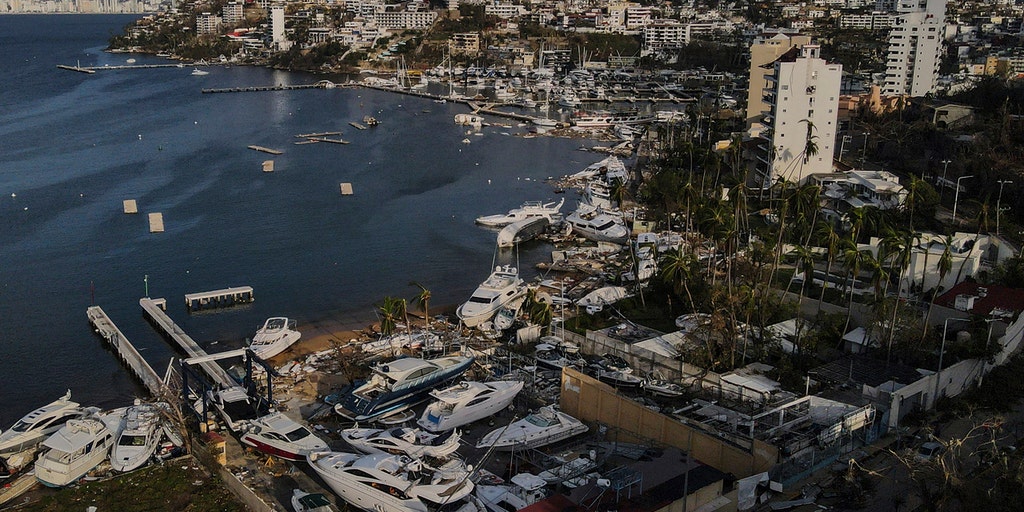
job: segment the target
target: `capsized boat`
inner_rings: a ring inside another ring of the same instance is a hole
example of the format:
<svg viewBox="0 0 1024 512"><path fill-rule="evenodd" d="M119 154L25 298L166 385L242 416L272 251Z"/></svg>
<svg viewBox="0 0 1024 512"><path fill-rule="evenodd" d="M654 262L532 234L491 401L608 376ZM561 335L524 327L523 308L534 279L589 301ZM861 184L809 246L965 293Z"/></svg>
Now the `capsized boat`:
<svg viewBox="0 0 1024 512"><path fill-rule="evenodd" d="M456 459L436 467L404 455L378 454L365 455L340 452L312 453L307 459L311 466L336 494L354 507L367 511L410 512L426 512L441 505L456 503L471 494L475 485L469 478L469 471L463 463Z"/></svg>
<svg viewBox="0 0 1024 512"><path fill-rule="evenodd" d="M277 412L253 420L247 425L247 429L240 437L241 442L264 453L282 458L287 460L298 461L304 460L309 453L329 450L327 443L317 436L309 429L281 413Z"/></svg>
<svg viewBox="0 0 1024 512"><path fill-rule="evenodd" d="M276 356L297 342L301 337L301 333L295 330L296 321L283 317L271 317L265 321L264 325L257 330L249 346L258 357L266 359Z"/></svg>
<svg viewBox="0 0 1024 512"><path fill-rule="evenodd" d="M399 412L425 399L429 390L453 380L466 371L475 358L459 356L449 356L435 359L401 358L374 366L370 378L342 399L335 407L335 412L343 417L353 421L362 421Z"/></svg>
<svg viewBox="0 0 1024 512"><path fill-rule="evenodd" d="M629 230L624 223L621 216L608 213L601 209L588 205L582 205L565 219L573 231L590 240L598 242L609 242L623 244L629 239Z"/></svg>
<svg viewBox="0 0 1024 512"><path fill-rule="evenodd" d="M111 466L114 471L125 472L134 470L146 464L153 456L156 451L163 436L162 420L158 404L150 404L137 403L127 409L124 416L124 424L111 451L110 460Z"/></svg>
<svg viewBox="0 0 1024 512"><path fill-rule="evenodd" d="M512 423L506 427L500 427L486 434L477 444L477 448L485 448L493 446L498 450L505 451L526 448L534 448L551 444L588 431L588 427L579 420L549 405L541 408L522 419Z"/></svg>
<svg viewBox="0 0 1024 512"><path fill-rule="evenodd" d="M497 227L503 227L518 221L538 217L545 218L550 222L554 222L558 220L560 216L560 211L566 199L562 198L559 202L552 202L544 203L540 201L529 201L525 202L519 207L511 210L504 214L491 215L478 217L475 222L484 226Z"/></svg>
<svg viewBox="0 0 1024 512"><path fill-rule="evenodd" d="M431 432L440 432L456 428L493 415L506 408L523 388L523 381L505 381L481 382L469 381L460 383L444 389L432 391L430 395L435 399L424 411L417 424Z"/></svg>
<svg viewBox="0 0 1024 512"><path fill-rule="evenodd" d="M577 305L589 308L593 307L599 310L604 306L612 304L620 300L630 296L629 292L626 288L618 286L607 286L594 290L575 302Z"/></svg>
<svg viewBox="0 0 1024 512"><path fill-rule="evenodd" d="M340 431L341 438L358 451L365 453L402 453L411 457L417 458L425 456L436 458L446 458L458 449L461 435L458 431L451 431L440 434L432 434L416 428L399 427L387 429L363 428L351 428Z"/></svg>
<svg viewBox="0 0 1024 512"><path fill-rule="evenodd" d="M98 409L84 409L78 403L71 401L71 393L69 389L66 394L60 398L27 414L8 429L0 432L0 455L17 453L34 447L56 432L69 420L83 418Z"/></svg>
<svg viewBox="0 0 1024 512"><path fill-rule="evenodd" d="M107 458L112 446L124 414L124 410L115 413L104 415L95 413L86 418L70 420L55 433L43 442L44 451L35 464L36 479L45 485L51 487L64 487L75 482Z"/></svg>
<svg viewBox="0 0 1024 512"><path fill-rule="evenodd" d="M498 247L511 247L515 244L530 241L545 231L550 222L549 218L541 217L533 217L514 222L504 227L497 235L497 243Z"/></svg>
<svg viewBox="0 0 1024 512"><path fill-rule="evenodd" d="M515 474L511 479L510 485L477 485L475 493L478 499L492 512L506 512L510 510L520 510L541 500L546 497L545 487L547 483L538 476L528 473Z"/></svg>
<svg viewBox="0 0 1024 512"><path fill-rule="evenodd" d="M526 287L523 281L519 276L518 269L510 265L496 267L487 279L474 291L469 300L458 307L455 314L468 327L475 327L489 320L503 306L525 295Z"/></svg>

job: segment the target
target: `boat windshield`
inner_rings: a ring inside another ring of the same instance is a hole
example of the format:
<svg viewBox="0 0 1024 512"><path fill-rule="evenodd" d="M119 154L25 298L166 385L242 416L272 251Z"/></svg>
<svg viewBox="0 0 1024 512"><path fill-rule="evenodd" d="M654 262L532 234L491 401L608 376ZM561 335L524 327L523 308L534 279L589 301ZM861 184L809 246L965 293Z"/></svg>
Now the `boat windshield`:
<svg viewBox="0 0 1024 512"><path fill-rule="evenodd" d="M312 434L304 427L301 426L289 432L284 434L284 436L287 440L291 442L295 442L305 438Z"/></svg>
<svg viewBox="0 0 1024 512"><path fill-rule="evenodd" d="M531 414L526 417L525 420L534 425L540 427L549 427L557 424L556 419L545 415Z"/></svg>
<svg viewBox="0 0 1024 512"><path fill-rule="evenodd" d="M469 302L473 303L490 304L496 297L489 298L485 297L472 296L469 300Z"/></svg>
<svg viewBox="0 0 1024 512"><path fill-rule="evenodd" d="M16 432L25 432L29 430L34 424L30 422L22 421L24 420L20 420L9 430Z"/></svg>
<svg viewBox="0 0 1024 512"><path fill-rule="evenodd" d="M606 223L601 225L596 228L598 231L604 231L614 226L615 222L614 221L610 221Z"/></svg>
<svg viewBox="0 0 1024 512"><path fill-rule="evenodd" d="M121 446L145 446L146 442L146 436L142 435L122 435L119 440L118 445Z"/></svg>

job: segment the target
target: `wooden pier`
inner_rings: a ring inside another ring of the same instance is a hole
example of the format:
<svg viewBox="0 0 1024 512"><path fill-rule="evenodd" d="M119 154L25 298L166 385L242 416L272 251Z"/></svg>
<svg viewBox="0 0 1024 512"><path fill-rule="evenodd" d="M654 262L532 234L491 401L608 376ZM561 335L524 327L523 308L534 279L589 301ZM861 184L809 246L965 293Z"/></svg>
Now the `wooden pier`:
<svg viewBox="0 0 1024 512"><path fill-rule="evenodd" d="M154 397L160 397L164 389L164 382L133 345L116 326L100 306L90 306L87 310L87 317L97 333L115 350L121 360L135 376L139 378Z"/></svg>
<svg viewBox="0 0 1024 512"><path fill-rule="evenodd" d="M251 92L259 92L282 91L314 89L332 89L338 87L344 87L344 84L337 84L327 81L322 81L312 84L308 84L286 85L282 84L269 86L254 86L242 87L220 88L209 88L200 90L204 94L228 93Z"/></svg>
<svg viewBox="0 0 1024 512"><path fill-rule="evenodd" d="M144 312L153 323L169 338L179 345L190 358L205 358L209 356L200 346L175 323L168 316L159 306L156 300L148 298L142 298L139 302ZM214 361L207 360L198 363L205 373L212 379L213 383L226 387L237 385L227 372Z"/></svg>
<svg viewBox="0 0 1024 512"><path fill-rule="evenodd" d="M342 139L337 139L322 137L316 137L308 139L311 141L318 142L332 143L337 144L344 144L342 145L350 144L350 142Z"/></svg>
<svg viewBox="0 0 1024 512"><path fill-rule="evenodd" d="M185 295L185 302L186 308L190 311L195 311L214 308L227 307L243 303L250 303L254 301L254 297L253 288L249 286L231 287L223 289L211 291L194 293Z"/></svg>
<svg viewBox="0 0 1024 512"><path fill-rule="evenodd" d="M279 155L283 154L283 151L265 147L256 145L249 145L248 148L249 149L274 155Z"/></svg>
<svg viewBox="0 0 1024 512"><path fill-rule="evenodd" d="M79 72L87 74L93 74L96 72L93 70L88 68L84 68L79 66L57 65L57 68L72 71Z"/></svg>

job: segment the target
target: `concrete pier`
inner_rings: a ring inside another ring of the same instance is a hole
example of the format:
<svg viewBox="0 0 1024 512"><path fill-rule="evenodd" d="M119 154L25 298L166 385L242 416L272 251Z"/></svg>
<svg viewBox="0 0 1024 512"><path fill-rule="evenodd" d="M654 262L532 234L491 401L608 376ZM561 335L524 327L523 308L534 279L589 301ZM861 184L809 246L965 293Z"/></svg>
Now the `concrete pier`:
<svg viewBox="0 0 1024 512"><path fill-rule="evenodd" d="M164 389L164 382L137 350L99 306L92 306L87 309L87 317L97 333L115 350L121 360L142 382L153 396L160 396Z"/></svg>
<svg viewBox="0 0 1024 512"><path fill-rule="evenodd" d="M169 318L153 299L147 298L142 298L139 302L145 314L166 336L179 345L184 352L191 358L204 358L209 355L197 343ZM207 360L198 364L214 383L226 387L236 385L235 381L228 375L226 371L215 362Z"/></svg>
<svg viewBox="0 0 1024 512"><path fill-rule="evenodd" d="M199 310L233 306L237 304L254 302L254 296L253 288L248 286L232 287L212 291L193 293L185 295L185 304L189 311L195 311Z"/></svg>

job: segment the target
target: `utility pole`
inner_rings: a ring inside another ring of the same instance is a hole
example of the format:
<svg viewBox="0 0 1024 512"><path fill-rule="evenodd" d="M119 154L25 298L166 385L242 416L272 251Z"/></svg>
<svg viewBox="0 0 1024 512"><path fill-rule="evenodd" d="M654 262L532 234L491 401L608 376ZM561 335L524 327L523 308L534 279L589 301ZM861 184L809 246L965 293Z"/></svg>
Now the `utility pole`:
<svg viewBox="0 0 1024 512"><path fill-rule="evenodd" d="M1001 203L1001 197L1004 185L1014 183L1010 180L998 180L999 186L1000 184L999 191L997 198L996 221L996 235L999 236L1000 232L1000 225Z"/></svg>

